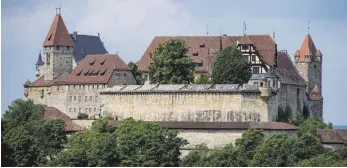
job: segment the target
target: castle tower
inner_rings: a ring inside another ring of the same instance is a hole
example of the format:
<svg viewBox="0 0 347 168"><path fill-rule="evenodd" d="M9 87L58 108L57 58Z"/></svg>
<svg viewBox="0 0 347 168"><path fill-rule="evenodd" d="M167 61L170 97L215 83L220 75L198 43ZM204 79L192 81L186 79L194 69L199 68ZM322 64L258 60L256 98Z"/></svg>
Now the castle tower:
<svg viewBox="0 0 347 168"><path fill-rule="evenodd" d="M44 71L44 62L42 60L41 53L40 53L37 61L35 65L36 65L36 76L37 78L43 75Z"/></svg>
<svg viewBox="0 0 347 168"><path fill-rule="evenodd" d="M307 85L307 93L311 93L315 86L317 85L319 92L322 93L322 55L320 51L321 50L317 50L313 41L310 34L307 34L306 38L304 40L300 49L295 52L294 57L296 67L298 71L302 78L306 81Z"/></svg>
<svg viewBox="0 0 347 168"><path fill-rule="evenodd" d="M58 75L64 73L70 73L73 67L72 63L73 55L73 50L74 44L70 36L62 18L60 14L61 13L57 13L50 28L46 37L43 44L44 50L43 48L45 58L44 69L44 80L52 80Z"/></svg>
<svg viewBox="0 0 347 168"><path fill-rule="evenodd" d="M308 99L305 103L309 110L312 116L323 117L323 107L322 86L322 54L315 46L310 34L307 34L303 43L300 49L295 52L294 57L296 68L301 76L306 82L307 86L306 91Z"/></svg>

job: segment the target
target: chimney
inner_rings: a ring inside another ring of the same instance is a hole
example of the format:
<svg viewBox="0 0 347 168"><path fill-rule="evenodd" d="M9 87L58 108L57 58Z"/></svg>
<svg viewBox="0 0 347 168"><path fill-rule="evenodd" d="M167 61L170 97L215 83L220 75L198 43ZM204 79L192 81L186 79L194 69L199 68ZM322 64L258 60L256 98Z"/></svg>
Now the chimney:
<svg viewBox="0 0 347 168"><path fill-rule="evenodd" d="M98 32L98 36L100 39L100 34Z"/></svg>
<svg viewBox="0 0 347 168"><path fill-rule="evenodd" d="M223 36L227 36L227 34L223 34Z"/></svg>
<svg viewBox="0 0 347 168"><path fill-rule="evenodd" d="M74 31L73 33L73 37L76 42L77 40L77 31Z"/></svg>

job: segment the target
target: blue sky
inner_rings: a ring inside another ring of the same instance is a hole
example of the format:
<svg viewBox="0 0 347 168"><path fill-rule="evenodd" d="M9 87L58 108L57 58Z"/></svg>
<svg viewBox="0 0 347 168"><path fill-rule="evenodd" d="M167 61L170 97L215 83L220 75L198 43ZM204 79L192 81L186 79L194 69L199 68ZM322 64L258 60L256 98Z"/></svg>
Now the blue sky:
<svg viewBox="0 0 347 168"><path fill-rule="evenodd" d="M205 35L208 23L209 35L219 35L222 29L223 34L242 35L243 20L247 26L246 34L271 34L275 31L279 49L287 49L292 58L295 50L299 49L307 33L308 20L310 20L310 33L316 45L323 52L323 79L324 117L325 121L331 121L335 124L347 124L347 64L347 56L344 52L347 45L347 1L341 0L309 0L305 1L299 0L264 0L260 1L256 0L239 1L233 0L110 0L81 0L71 1L63 0L59 1L55 0L48 1L44 0L2 0L2 34L1 38L2 72L2 91L1 108L2 114L13 100L23 97L23 84L29 78L32 82L35 78L35 64L39 53L42 48L42 44L55 15L55 8L62 6L62 16L70 33L77 30L79 34L95 34L100 33L101 37L110 53L118 53L126 62L139 60L147 46L156 35Z"/></svg>

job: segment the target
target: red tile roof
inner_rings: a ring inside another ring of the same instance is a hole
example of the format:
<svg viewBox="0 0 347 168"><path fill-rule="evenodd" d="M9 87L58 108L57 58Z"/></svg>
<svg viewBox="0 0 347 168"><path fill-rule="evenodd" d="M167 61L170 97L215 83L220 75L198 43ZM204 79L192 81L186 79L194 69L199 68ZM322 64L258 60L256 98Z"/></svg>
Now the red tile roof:
<svg viewBox="0 0 347 168"><path fill-rule="evenodd" d="M299 58L298 62L303 62L305 61L305 57L306 55L315 56L317 52L317 50L310 34L307 34L304 40L300 49L299 53L295 53L295 56L299 56ZM319 52L320 54L320 51Z"/></svg>
<svg viewBox="0 0 347 168"><path fill-rule="evenodd" d="M43 76L42 76L28 86L41 87L54 85L75 84L107 84L114 70L123 70L130 71L129 67L125 63L118 55L112 54L101 54L99 55L89 55L85 58L74 68L70 74L59 74L54 76L52 81L45 81Z"/></svg>
<svg viewBox="0 0 347 168"><path fill-rule="evenodd" d="M243 130L249 128L255 128L265 130L296 130L299 129L295 126L290 124L279 122L199 122L179 121L180 122L174 121L149 121L162 127L170 129L224 129ZM122 123L120 122L122 121L111 120L108 123L116 126Z"/></svg>
<svg viewBox="0 0 347 168"><path fill-rule="evenodd" d="M50 28L43 44L43 46L74 46L74 44L66 27L62 18L60 14L56 14L56 15Z"/></svg>
<svg viewBox="0 0 347 168"><path fill-rule="evenodd" d="M239 44L252 44L252 42L248 36L249 35L244 34L244 36L240 39Z"/></svg>
<svg viewBox="0 0 347 168"><path fill-rule="evenodd" d="M273 66L273 57L275 53L275 43L273 39L268 35L246 35L244 36L181 36L158 36L154 38L150 45L146 50L144 54L138 63L138 66L141 71L147 72L149 71L148 66L150 65L151 59L148 53L153 53L158 45L172 38L180 38L184 40L186 44L189 48L187 55L193 58L194 61L198 63L202 63L202 65L196 69L196 72L205 73L209 70L209 72L212 72L213 64L216 56L220 50L220 45L222 45L222 48L226 48L232 44L236 45L236 41L243 41L248 43L252 43L256 48L259 53L263 58L263 60L268 66ZM301 77L297 72L293 63L287 53L281 52L283 53L278 52L278 67L280 76L280 80L286 83L300 84L304 85L304 81ZM202 42L206 43L204 47L199 47ZM192 54L197 51L197 55ZM208 53L210 53L210 57L207 57Z"/></svg>
<svg viewBox="0 0 347 168"><path fill-rule="evenodd" d="M74 69L68 77L66 82L69 84L88 84L93 83L104 84L108 82L114 70L126 70L126 71L130 70L128 66L125 63L118 55L112 54L103 54L101 55L89 55L80 62L77 67L74 68Z"/></svg>
<svg viewBox="0 0 347 168"><path fill-rule="evenodd" d="M82 131L85 129L73 123L69 116L68 116L59 110L54 107L45 107L44 118L45 120L52 119L60 119L64 121L65 123L65 131L69 132L73 132Z"/></svg>
<svg viewBox="0 0 347 168"><path fill-rule="evenodd" d="M345 144L343 143L347 141L347 131L346 129L336 130L324 129L321 129L317 130L318 137L320 138L322 143L329 144Z"/></svg>

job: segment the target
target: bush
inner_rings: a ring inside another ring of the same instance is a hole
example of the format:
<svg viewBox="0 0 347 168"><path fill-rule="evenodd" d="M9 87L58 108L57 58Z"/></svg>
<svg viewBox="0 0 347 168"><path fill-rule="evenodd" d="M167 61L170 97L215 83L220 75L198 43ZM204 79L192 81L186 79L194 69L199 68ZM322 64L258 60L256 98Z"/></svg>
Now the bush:
<svg viewBox="0 0 347 168"><path fill-rule="evenodd" d="M76 118L81 119L88 119L89 118L88 114L83 113L79 113L78 117Z"/></svg>

